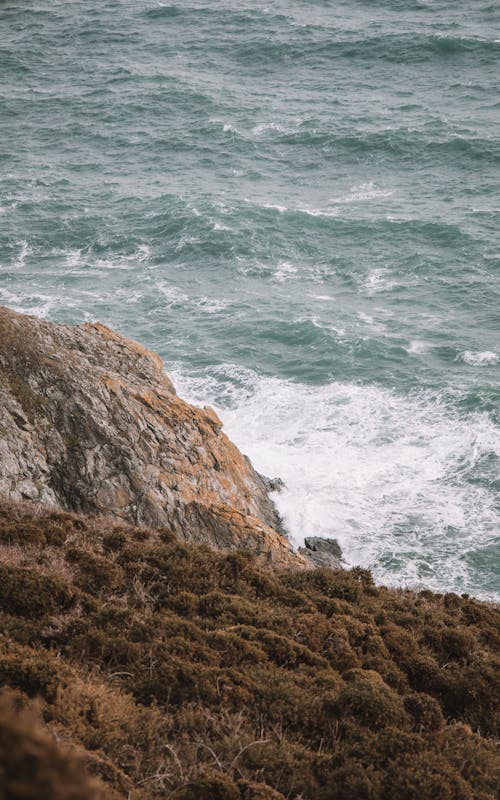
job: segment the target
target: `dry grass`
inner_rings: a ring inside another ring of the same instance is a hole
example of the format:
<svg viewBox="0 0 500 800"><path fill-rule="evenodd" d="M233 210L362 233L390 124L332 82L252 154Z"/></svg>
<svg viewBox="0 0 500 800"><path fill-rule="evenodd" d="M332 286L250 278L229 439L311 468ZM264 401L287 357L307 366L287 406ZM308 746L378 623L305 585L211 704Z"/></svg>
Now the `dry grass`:
<svg viewBox="0 0 500 800"><path fill-rule="evenodd" d="M497 608L466 597L390 590L375 586L366 570L281 573L255 566L249 554L226 555L179 543L167 530L153 531L118 525L110 520L83 517L2 502L0 508L0 683L16 694L16 704L39 704L46 729L36 729L47 745L39 751L64 782L68 748L78 752L100 784L82 784L80 797L153 798L182 800L494 800L499 788L498 755L495 738L498 734L500 614ZM8 725L28 729L11 704L0 720L0 796ZM42 794L3 794L7 797L46 797Z"/></svg>

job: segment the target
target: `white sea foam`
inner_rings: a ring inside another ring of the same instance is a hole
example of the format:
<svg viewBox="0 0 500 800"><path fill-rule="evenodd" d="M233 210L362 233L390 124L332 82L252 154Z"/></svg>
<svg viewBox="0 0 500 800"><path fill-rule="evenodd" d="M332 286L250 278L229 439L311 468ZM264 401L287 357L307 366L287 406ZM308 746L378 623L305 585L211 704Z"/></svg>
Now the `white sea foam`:
<svg viewBox="0 0 500 800"><path fill-rule="evenodd" d="M67 251L65 259L66 266L75 267L80 265L82 260L82 254L80 249L73 249L68 251Z"/></svg>
<svg viewBox="0 0 500 800"><path fill-rule="evenodd" d="M318 316L314 316L310 317L306 316L305 317L301 317L296 321L300 322L309 321L315 327L321 330L332 332L336 334L339 339L342 339L346 334L345 328L342 328L333 324L320 319Z"/></svg>
<svg viewBox="0 0 500 800"><path fill-rule="evenodd" d="M157 285L157 289L163 296L166 300L165 306L168 308L179 305L184 305L189 303L189 297L174 285L168 284L164 281L160 281Z"/></svg>
<svg viewBox="0 0 500 800"><path fill-rule="evenodd" d="M241 136L243 135L241 131L234 125L230 123L224 123L223 126L223 132L226 133L232 133Z"/></svg>
<svg viewBox="0 0 500 800"><path fill-rule="evenodd" d="M490 351L477 352L466 350L461 354L460 358L468 365L480 367L498 365L500 362L500 357L496 352Z"/></svg>
<svg viewBox="0 0 500 800"><path fill-rule="evenodd" d="M135 269L135 263L125 257L109 257L111 258L97 259L93 262L93 266L104 271L111 271L118 270L129 271Z"/></svg>
<svg viewBox="0 0 500 800"><path fill-rule="evenodd" d="M421 340L411 340L407 348L405 348L407 353L414 355L420 355L428 351L430 346L428 342Z"/></svg>
<svg viewBox="0 0 500 800"><path fill-rule="evenodd" d="M311 207L298 207L296 210L307 215L315 217L335 217L339 216L340 212L338 208L328 208L324 209Z"/></svg>
<svg viewBox="0 0 500 800"><path fill-rule="evenodd" d="M358 311L357 314L358 319L371 330L378 333L382 333L385 332L387 326L383 323L375 320L372 316L365 313L361 311Z"/></svg>
<svg viewBox="0 0 500 800"><path fill-rule="evenodd" d="M190 302L192 306L197 308L207 314L214 314L225 310L230 304L230 302L221 298L212 298L205 296L197 298L192 298Z"/></svg>
<svg viewBox="0 0 500 800"><path fill-rule="evenodd" d="M5 305L17 312L34 315L44 319L49 316L53 309L59 305L59 301L56 296L35 292L29 292L20 294L9 290L0 286L0 305Z"/></svg>
<svg viewBox="0 0 500 800"><path fill-rule="evenodd" d="M390 290L392 288L396 285L394 280L390 276L391 274L388 268L384 267L379 267L371 270L366 277L364 283L364 287L368 294L373 294L378 292Z"/></svg>
<svg viewBox="0 0 500 800"><path fill-rule="evenodd" d="M245 202L251 203L253 205L258 205L262 208L276 210L282 213L288 212L293 213L301 213L309 216L318 217L338 217L341 210L335 207L319 208L311 206L302 206L292 207L273 202L268 201L258 204L249 198L245 198Z"/></svg>
<svg viewBox="0 0 500 800"><path fill-rule="evenodd" d="M206 314L213 314L224 310L230 305L230 301L222 298L216 298L205 296L197 297L188 295L174 285L168 284L164 281L160 281L157 286L157 290L161 293L166 300L165 308L183 307L186 309L195 309Z"/></svg>
<svg viewBox="0 0 500 800"><path fill-rule="evenodd" d="M278 133L285 134L291 134L297 132L298 126L291 127L283 125L284 124L273 122L266 122L264 123L260 123L252 129L252 133L257 136L261 136L269 131L274 131Z"/></svg>
<svg viewBox="0 0 500 800"><path fill-rule="evenodd" d="M13 263L13 267L17 269L22 269L25 265L25 261L27 256L33 252L28 242L24 240L20 240L17 244L19 245L20 249L18 254Z"/></svg>
<svg viewBox="0 0 500 800"><path fill-rule="evenodd" d="M337 204L339 205L363 202L390 197L395 193L390 189L384 189L376 186L375 182L369 182L363 184L357 185L350 188L349 194L342 196L332 198L328 201L332 204Z"/></svg>
<svg viewBox="0 0 500 800"><path fill-rule="evenodd" d="M424 394L405 398L381 387L334 383L319 388L260 376L235 366L226 366L210 379L188 379L180 373L173 376L181 394L201 404L214 404L224 423L226 432L264 474L283 477L287 488L274 498L296 545L307 535L335 536L340 541L347 563L371 567L379 581L411 585L422 584L432 588L480 592L480 586L471 586L466 553L487 545L500 524L495 495L469 478L483 461L500 458L500 432L486 415L474 414L462 419L441 401Z"/></svg>
<svg viewBox="0 0 500 800"><path fill-rule="evenodd" d="M151 252L151 247L145 243L138 246L136 253L136 257L137 261L142 262L146 261L150 258Z"/></svg>
<svg viewBox="0 0 500 800"><path fill-rule="evenodd" d="M287 206L282 205L273 203L271 203L267 202L262 204L264 208L277 210L281 213L287 212L289 210Z"/></svg>
<svg viewBox="0 0 500 800"><path fill-rule="evenodd" d="M298 271L298 267L292 263L283 261L278 263L276 270L274 274L274 278L276 281L281 283L289 280L291 276L295 275Z"/></svg>

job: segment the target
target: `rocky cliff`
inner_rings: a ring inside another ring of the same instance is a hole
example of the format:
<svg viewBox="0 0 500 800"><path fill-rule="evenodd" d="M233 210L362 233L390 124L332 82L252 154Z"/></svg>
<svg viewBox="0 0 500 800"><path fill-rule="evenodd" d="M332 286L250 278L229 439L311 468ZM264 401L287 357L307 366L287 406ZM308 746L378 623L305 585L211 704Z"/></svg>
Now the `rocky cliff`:
<svg viewBox="0 0 500 800"><path fill-rule="evenodd" d="M158 355L98 323L73 326L53 324L0 307L0 493L13 500L31 500L77 512L110 514L131 523L157 527L166 526L183 539L208 544L222 550L245 548L276 564L301 563L303 557L293 555L287 539L279 531L279 518L261 477L221 430L222 425L212 408L198 409L179 399Z"/></svg>

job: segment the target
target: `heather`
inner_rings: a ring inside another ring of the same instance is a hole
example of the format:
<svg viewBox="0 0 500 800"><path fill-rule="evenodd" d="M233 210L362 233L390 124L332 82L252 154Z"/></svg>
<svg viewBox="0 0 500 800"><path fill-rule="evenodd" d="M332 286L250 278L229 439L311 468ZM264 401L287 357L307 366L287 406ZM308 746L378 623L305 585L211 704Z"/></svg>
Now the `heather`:
<svg viewBox="0 0 500 800"><path fill-rule="evenodd" d="M5 696L0 709L0 784L6 797L28 797L8 788L9 730L33 732L41 762L56 774L39 778L60 785L69 769L82 776L78 797L195 800L483 800L497 797L498 785L499 609L466 596L389 589L375 585L369 573L363 569L279 571L257 564L251 553L224 553L179 542L169 530L131 527L107 518L82 516L3 500L0 506L0 678ZM35 747L26 733L23 747Z"/></svg>

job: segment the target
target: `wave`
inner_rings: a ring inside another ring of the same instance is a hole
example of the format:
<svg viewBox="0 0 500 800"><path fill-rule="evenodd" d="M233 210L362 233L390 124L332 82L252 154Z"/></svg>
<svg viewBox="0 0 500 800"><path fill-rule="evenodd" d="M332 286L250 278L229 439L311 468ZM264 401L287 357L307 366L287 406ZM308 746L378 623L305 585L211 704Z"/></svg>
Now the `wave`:
<svg viewBox="0 0 500 800"><path fill-rule="evenodd" d="M398 285L397 281L391 277L391 273L389 269L385 267L371 269L364 281L364 287L367 292L371 294L383 291L389 291Z"/></svg>
<svg viewBox="0 0 500 800"><path fill-rule="evenodd" d="M19 245L19 251L13 263L14 269L23 269L25 265L26 258L33 252L32 248L25 239L20 241L16 243Z"/></svg>
<svg viewBox="0 0 500 800"><path fill-rule="evenodd" d="M169 19L184 15L190 10L186 6L176 5L167 5L159 4L157 7L149 9L142 15L147 19L154 20Z"/></svg>
<svg viewBox="0 0 500 800"><path fill-rule="evenodd" d="M280 199L260 201L244 198L248 209L245 213L246 217L252 216L252 221L269 218L278 220L282 217L292 225L296 222L303 220L304 215L310 217L309 227L314 226L321 228L326 226L340 236L344 235L356 237L356 240L367 240L374 237L385 237L389 235L396 241L404 240L408 242L417 239L431 240L436 243L451 244L469 244L475 240L472 233L451 222L419 218L400 218L387 215L367 219L360 215L347 216L342 214L342 205L350 205L333 200L322 206L285 205ZM378 196L374 193L371 198L353 200L351 204L383 199L389 194L382 192ZM280 230L284 224L280 220Z"/></svg>
<svg viewBox="0 0 500 800"><path fill-rule="evenodd" d="M215 118L210 121L221 125L223 133L231 133L233 141L259 152L263 145L283 145L307 148L319 148L323 158L333 157L337 160L342 152L346 157L377 154L401 158L405 162L418 160L422 167L428 162L436 166L436 160L445 162L448 158L468 158L473 162L485 160L489 163L500 163L500 141L497 136L479 136L471 130L465 131L457 127L452 127L439 120L434 120L432 126L427 125L418 127L403 126L385 127L373 130L346 130L340 127L334 130L318 120L308 119L297 122L274 121L262 122L250 128L244 125ZM359 185L358 196L340 198L338 202L344 203L353 202L359 199L370 199L374 196L383 197L382 190L369 183Z"/></svg>
<svg viewBox="0 0 500 800"><path fill-rule="evenodd" d="M500 162L500 140L496 137L483 137L472 135L461 135L446 127L432 132L404 127L387 128L382 130L368 131L359 130L350 134L342 131L333 132L329 129L305 125L290 133L284 133L276 137L276 143L300 146L320 146L325 154L332 152L337 158L340 150L346 153L384 153L398 156L404 160L414 160L418 158L422 165L428 160L435 164L437 157L441 158L458 155L469 157L473 160L485 160L496 163Z"/></svg>
<svg viewBox="0 0 500 800"><path fill-rule="evenodd" d="M465 363L471 366L485 367L486 366L497 366L500 362L500 357L498 353L491 351L476 352L467 350L460 355L461 360Z"/></svg>
<svg viewBox="0 0 500 800"><path fill-rule="evenodd" d="M391 63L422 63L432 60L443 61L457 57L495 61L500 51L499 39L448 35L441 33L404 33L400 34L386 33L376 36L335 38L331 33L327 36L304 28L302 36L268 38L256 37L226 49L227 53L236 61L260 72L270 65L285 64L316 66L322 65L331 70L332 59L351 60L362 63L368 61L385 61ZM220 49L226 50L225 44L220 44Z"/></svg>
<svg viewBox="0 0 500 800"><path fill-rule="evenodd" d="M37 290L19 292L11 291L4 287L0 287L0 305L5 305L17 312L34 315L43 319L48 318L59 305L59 299L56 295L35 291Z"/></svg>
<svg viewBox="0 0 500 800"><path fill-rule="evenodd" d="M160 281L156 286L156 290L160 293L165 300L164 307L172 309L178 309L188 311L197 311L203 314L215 314L224 311L230 305L229 301L219 298L204 296L195 297L187 294L177 287L164 281Z"/></svg>
<svg viewBox="0 0 500 800"><path fill-rule="evenodd" d="M173 378L181 393L195 402L215 404L227 432L264 474L283 477L286 489L274 498L296 545L307 535L333 536L339 540L348 563L369 566L380 580L391 583L429 586L437 590L470 591L480 593L480 579L469 570L469 558L490 544L498 531L500 517L493 477L500 458L500 429L483 413L460 415L438 397L424 393L404 397L381 387L336 383L315 387L258 375L235 365L223 365L208 377L189 377L176 370ZM489 470L490 480L477 481L476 476Z"/></svg>
<svg viewBox="0 0 500 800"><path fill-rule="evenodd" d="M405 348L407 353L411 355L421 355L429 351L431 347L430 343L422 340L413 340L409 342L407 349Z"/></svg>

